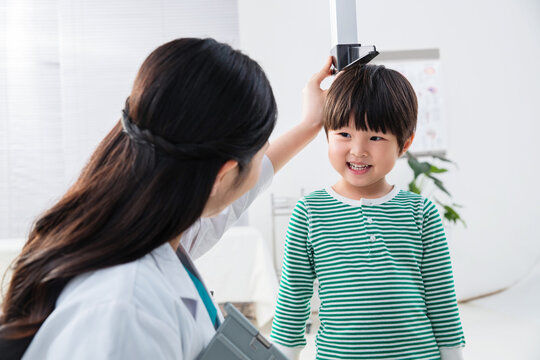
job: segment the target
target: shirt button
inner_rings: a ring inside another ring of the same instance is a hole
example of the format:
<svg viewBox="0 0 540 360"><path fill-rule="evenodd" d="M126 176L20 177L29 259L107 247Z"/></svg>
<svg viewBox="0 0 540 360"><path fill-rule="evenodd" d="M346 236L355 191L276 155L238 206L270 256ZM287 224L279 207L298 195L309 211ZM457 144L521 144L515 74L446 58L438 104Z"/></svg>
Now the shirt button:
<svg viewBox="0 0 540 360"><path fill-rule="evenodd" d="M370 238L371 241L375 241L376 239L375 235L371 235Z"/></svg>
<svg viewBox="0 0 540 360"><path fill-rule="evenodd" d="M369 217L368 216L367 221L368 223L372 223L373 222L373 218Z"/></svg>

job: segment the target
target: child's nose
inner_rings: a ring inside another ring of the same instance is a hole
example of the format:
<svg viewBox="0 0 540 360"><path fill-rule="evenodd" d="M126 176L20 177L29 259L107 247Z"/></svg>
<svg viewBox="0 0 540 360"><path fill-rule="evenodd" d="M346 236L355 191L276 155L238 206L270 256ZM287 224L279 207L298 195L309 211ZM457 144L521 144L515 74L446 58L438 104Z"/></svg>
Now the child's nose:
<svg viewBox="0 0 540 360"><path fill-rule="evenodd" d="M352 143L351 152L350 150L351 155L355 156L356 157L367 157L368 155L368 153L367 148L363 142L359 141Z"/></svg>

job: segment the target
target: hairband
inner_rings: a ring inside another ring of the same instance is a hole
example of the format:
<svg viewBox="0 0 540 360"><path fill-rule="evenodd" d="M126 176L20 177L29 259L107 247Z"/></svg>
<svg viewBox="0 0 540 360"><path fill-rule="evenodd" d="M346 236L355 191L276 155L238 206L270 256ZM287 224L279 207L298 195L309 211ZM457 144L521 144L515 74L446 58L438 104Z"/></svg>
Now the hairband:
<svg viewBox="0 0 540 360"><path fill-rule="evenodd" d="M219 143L215 142L200 144L174 144L165 139L160 136L154 134L148 129L140 129L131 119L128 114L129 110L128 103L126 100L126 108L122 112L121 122L123 127L123 131L136 143L152 147L153 149L158 148L172 157L181 160L197 160L223 157L219 149Z"/></svg>

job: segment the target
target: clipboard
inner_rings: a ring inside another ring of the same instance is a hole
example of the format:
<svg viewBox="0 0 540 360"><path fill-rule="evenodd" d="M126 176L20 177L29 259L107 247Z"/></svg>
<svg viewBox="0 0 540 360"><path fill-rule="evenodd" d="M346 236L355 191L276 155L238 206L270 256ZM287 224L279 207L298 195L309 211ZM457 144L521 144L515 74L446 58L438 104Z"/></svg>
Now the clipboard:
<svg viewBox="0 0 540 360"><path fill-rule="evenodd" d="M249 320L242 315L232 304L226 302L225 307L227 316L208 345L197 358L197 360L288 360L282 353L265 338L260 333Z"/></svg>

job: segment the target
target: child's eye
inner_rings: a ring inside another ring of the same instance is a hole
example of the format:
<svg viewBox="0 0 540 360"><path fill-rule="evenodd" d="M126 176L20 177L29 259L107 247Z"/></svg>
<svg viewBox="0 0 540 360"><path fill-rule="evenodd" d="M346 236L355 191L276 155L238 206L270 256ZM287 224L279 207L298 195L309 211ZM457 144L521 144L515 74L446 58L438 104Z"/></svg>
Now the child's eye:
<svg viewBox="0 0 540 360"><path fill-rule="evenodd" d="M352 136L348 133L344 132L341 132L337 134L340 136L345 138L349 138Z"/></svg>
<svg viewBox="0 0 540 360"><path fill-rule="evenodd" d="M373 141L377 141L384 140L384 138L377 136L373 136L369 139Z"/></svg>

